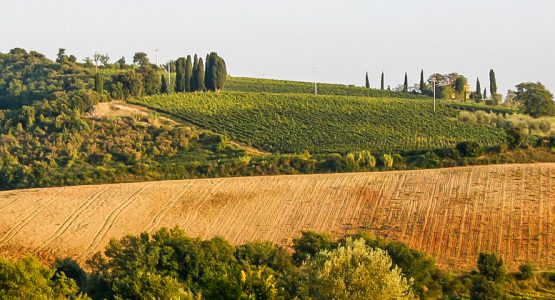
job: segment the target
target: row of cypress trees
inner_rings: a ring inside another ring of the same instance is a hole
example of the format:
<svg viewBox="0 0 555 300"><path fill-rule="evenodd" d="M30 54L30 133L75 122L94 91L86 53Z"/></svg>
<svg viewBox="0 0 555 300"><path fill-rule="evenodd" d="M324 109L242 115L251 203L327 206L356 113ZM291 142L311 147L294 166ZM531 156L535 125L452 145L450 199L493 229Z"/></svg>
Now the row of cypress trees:
<svg viewBox="0 0 555 300"><path fill-rule="evenodd" d="M227 75L227 71L225 61L214 52L212 52L206 56L206 61L204 61L195 54L193 59L190 54L186 57L177 58L176 63L176 73L175 92L190 92L211 90L212 91L218 91L223 89Z"/></svg>

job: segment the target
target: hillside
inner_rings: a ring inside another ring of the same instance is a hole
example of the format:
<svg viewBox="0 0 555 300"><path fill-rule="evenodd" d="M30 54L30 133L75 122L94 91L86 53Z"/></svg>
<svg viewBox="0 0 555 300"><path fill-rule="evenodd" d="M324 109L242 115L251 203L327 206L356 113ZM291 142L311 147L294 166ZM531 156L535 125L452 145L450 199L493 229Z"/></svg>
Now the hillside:
<svg viewBox="0 0 555 300"><path fill-rule="evenodd" d="M555 164L534 164L472 167L419 171L210 179L39 189L0 192L0 255L11 257L31 253L48 260L56 256L70 255L82 261L103 248L110 238L146 231L151 232L163 226L170 227L180 225L190 235L204 237L219 235L234 243L256 240L266 240L287 246L303 229L331 233L336 236L363 230L372 232L378 237L402 241L414 248L434 256L440 265L458 270L469 269L480 251L495 251L501 253L511 270L521 262L530 261L545 268L555 266L555 235Z"/></svg>
<svg viewBox="0 0 555 300"><path fill-rule="evenodd" d="M259 78L237 77L230 76L226 83L225 89L229 91L255 92L262 93L283 93L310 94L314 93L314 82L304 82L287 80L265 79ZM428 98L418 94L398 92L388 91L389 90L369 89L359 86L340 84L318 83L318 94L325 95L351 96L397 98L420 99Z"/></svg>
<svg viewBox="0 0 555 300"><path fill-rule="evenodd" d="M461 141L475 141L484 146L492 146L505 142L505 133L499 129L460 122L455 118L460 111L446 104L439 103L437 113L433 112L431 100L412 100L393 98L378 98L335 96L319 96L304 94L277 94L234 92L227 92L219 94L210 93L206 94L193 93L166 95L159 95L133 100L131 102L173 115L198 126L224 134L244 143L267 151L287 153L307 151L312 153L335 152L346 152L360 150L369 150L373 152L391 152L448 148Z"/></svg>

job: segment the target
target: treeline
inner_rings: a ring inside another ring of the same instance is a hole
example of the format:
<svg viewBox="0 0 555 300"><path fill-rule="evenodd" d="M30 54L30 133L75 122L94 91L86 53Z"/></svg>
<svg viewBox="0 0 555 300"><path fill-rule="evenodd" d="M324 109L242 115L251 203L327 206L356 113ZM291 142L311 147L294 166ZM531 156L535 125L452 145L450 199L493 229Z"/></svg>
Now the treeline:
<svg viewBox="0 0 555 300"><path fill-rule="evenodd" d="M66 49L60 49L54 62L42 54L35 51L28 52L20 48L15 48L6 53L0 53L0 109L17 108L38 101L54 99L57 92L67 92L93 90L112 99L124 99L162 93L192 91L218 91L223 89L227 76L226 62L214 52L207 55L205 61L195 58L193 63L190 56L172 61L162 67L151 63L146 53L138 51L133 58L133 65L128 65L123 57L111 65L109 55L96 54L92 59L87 57L83 63L78 62L75 56L66 54ZM176 71L176 80L172 81L166 70Z"/></svg>
<svg viewBox="0 0 555 300"><path fill-rule="evenodd" d="M188 92L203 91L207 90L216 91L223 89L225 81L227 77L227 71L225 61L214 52L213 52L206 56L206 65L203 61L202 57L199 59L195 53L193 60L189 54L186 58L182 57L177 59L175 63L176 77L175 92ZM161 92L168 92L167 90Z"/></svg>
<svg viewBox="0 0 555 300"><path fill-rule="evenodd" d="M507 274L501 257L491 253L481 253L477 261L477 270L457 275L436 268L433 260L401 243L381 240L367 233L361 233L336 240L325 234L306 232L293 241L293 252L268 242L252 242L235 247L220 237L207 240L188 237L181 229L160 229L152 235L145 233L111 241L104 251L87 261L88 273L76 262L69 258L57 260L51 268L44 268L35 258L27 257L15 262L0 259L0 298L5 299L179 299L356 299L488 299L501 299L508 294L522 296L530 292L545 291L555 286L555 272L536 273L532 264L522 264L518 273Z"/></svg>

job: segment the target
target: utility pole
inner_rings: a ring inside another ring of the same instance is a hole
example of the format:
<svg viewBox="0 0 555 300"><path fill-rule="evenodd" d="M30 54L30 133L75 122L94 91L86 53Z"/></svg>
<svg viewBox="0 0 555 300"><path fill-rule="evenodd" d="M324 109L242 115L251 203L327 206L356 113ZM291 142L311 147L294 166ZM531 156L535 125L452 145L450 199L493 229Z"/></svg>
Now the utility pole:
<svg viewBox="0 0 555 300"><path fill-rule="evenodd" d="M168 61L167 64L168 80L168 90L170 89L171 83L171 76L170 61Z"/></svg>
<svg viewBox="0 0 555 300"><path fill-rule="evenodd" d="M156 51L156 66L159 67L158 62L158 55L159 49L154 50Z"/></svg>
<svg viewBox="0 0 555 300"><path fill-rule="evenodd" d="M315 67L314 70L314 92L316 96L318 93L317 87L316 76L317 69Z"/></svg>

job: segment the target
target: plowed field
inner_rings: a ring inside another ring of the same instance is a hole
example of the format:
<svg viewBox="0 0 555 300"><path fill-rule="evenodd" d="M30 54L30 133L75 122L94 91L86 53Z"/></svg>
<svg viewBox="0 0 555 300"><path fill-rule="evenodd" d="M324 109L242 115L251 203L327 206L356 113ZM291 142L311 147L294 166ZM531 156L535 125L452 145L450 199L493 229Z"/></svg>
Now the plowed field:
<svg viewBox="0 0 555 300"><path fill-rule="evenodd" d="M555 266L555 164L535 164L531 165L502 165L396 172L230 178L121 184L9 191L0 192L0 257L17 257L27 254L36 255L47 261L59 256L71 256L82 261L103 248L110 239L145 231L152 232L161 227L182 226L191 236L210 237L219 235L236 244L254 240L267 240L287 246L304 230L327 232L337 236L363 230L370 231L379 237L401 241L434 257L440 266L463 270L474 266L477 254L482 251L495 251L501 253L510 269L515 269L521 262L529 261L546 268Z"/></svg>

